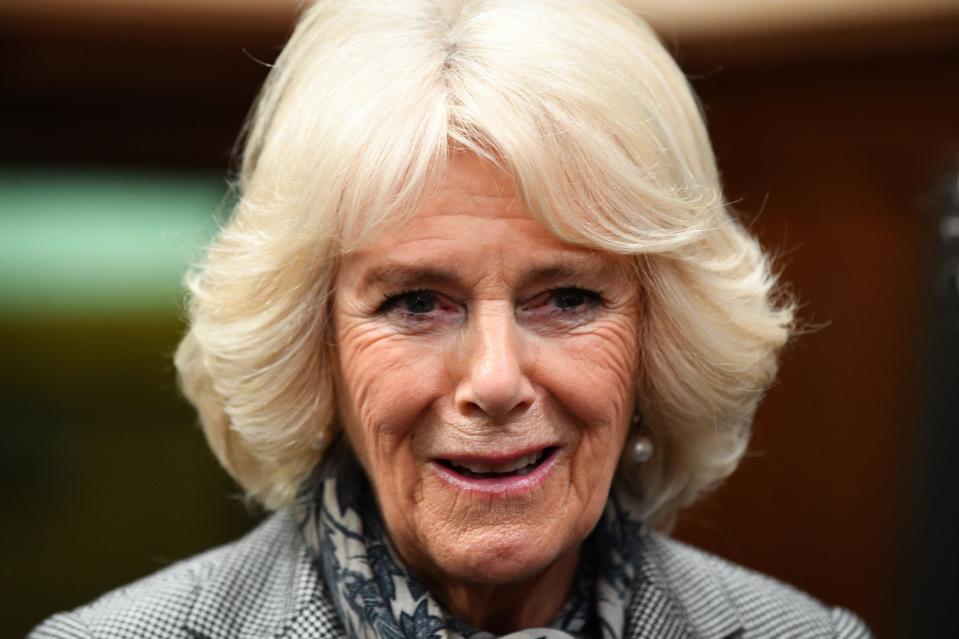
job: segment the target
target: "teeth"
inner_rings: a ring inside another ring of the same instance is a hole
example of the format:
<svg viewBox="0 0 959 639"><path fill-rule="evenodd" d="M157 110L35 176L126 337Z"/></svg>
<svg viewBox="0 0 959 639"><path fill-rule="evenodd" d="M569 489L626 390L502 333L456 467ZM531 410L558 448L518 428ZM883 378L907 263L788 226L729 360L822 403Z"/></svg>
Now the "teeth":
<svg viewBox="0 0 959 639"><path fill-rule="evenodd" d="M528 474L533 466L543 457L544 451L541 450L533 454L522 456L511 461L500 464L470 463L454 463L455 466L478 474L499 473L503 474L508 473L512 473L522 475Z"/></svg>
<svg viewBox="0 0 959 639"><path fill-rule="evenodd" d="M462 467L472 472L479 473L486 473L490 472L493 468L493 466L486 464L479 463L471 464L465 463L460 465Z"/></svg>

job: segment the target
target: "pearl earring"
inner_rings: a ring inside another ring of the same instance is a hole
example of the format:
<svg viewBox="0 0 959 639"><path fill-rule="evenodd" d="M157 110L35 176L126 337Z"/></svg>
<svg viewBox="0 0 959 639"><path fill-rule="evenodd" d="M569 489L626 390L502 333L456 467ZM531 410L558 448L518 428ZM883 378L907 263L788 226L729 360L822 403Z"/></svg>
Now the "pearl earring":
<svg viewBox="0 0 959 639"><path fill-rule="evenodd" d="M652 457L654 449L653 444L650 438L644 435L638 435L632 440L631 447L632 460L637 464L641 464L646 462Z"/></svg>
<svg viewBox="0 0 959 639"><path fill-rule="evenodd" d="M641 464L649 460L653 456L654 448L651 438L638 432L631 440L630 446L631 448L630 452L634 463ZM632 427L636 430L640 425L642 420L638 409L634 413L631 419Z"/></svg>

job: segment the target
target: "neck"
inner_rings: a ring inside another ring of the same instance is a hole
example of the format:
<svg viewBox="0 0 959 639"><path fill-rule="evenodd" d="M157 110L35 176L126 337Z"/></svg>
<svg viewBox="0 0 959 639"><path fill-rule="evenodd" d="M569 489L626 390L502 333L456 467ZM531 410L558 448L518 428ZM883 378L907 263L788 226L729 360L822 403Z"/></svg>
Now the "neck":
<svg viewBox="0 0 959 639"><path fill-rule="evenodd" d="M429 581L430 589L453 616L466 622L478 629L498 634L503 634L529 628L547 626L560 611L571 590L578 566L580 549L576 547L559 558L543 571L533 576L502 585L477 584L464 581Z"/></svg>

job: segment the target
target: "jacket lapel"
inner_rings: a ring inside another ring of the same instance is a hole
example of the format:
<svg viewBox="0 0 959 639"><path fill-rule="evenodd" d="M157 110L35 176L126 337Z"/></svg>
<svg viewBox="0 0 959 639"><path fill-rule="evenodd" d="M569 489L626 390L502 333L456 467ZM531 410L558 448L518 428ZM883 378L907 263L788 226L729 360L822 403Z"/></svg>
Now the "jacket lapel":
<svg viewBox="0 0 959 639"><path fill-rule="evenodd" d="M687 639L694 636L674 602L660 585L645 580L634 594L627 611L627 621L625 634L628 639Z"/></svg>
<svg viewBox="0 0 959 639"><path fill-rule="evenodd" d="M197 637L208 639L249 639L311 637L342 637L343 633L337 614L321 592L322 585L315 572L309 555L292 514L281 512L273 515L241 541L228 547L209 576L201 582L200 590L186 622L187 629Z"/></svg>
<svg viewBox="0 0 959 639"><path fill-rule="evenodd" d="M631 602L627 615L628 622L626 635L630 639L653 638L670 638L725 639L738 633L742 628L742 622L733 602L711 567L701 554L655 533L644 535L640 583Z"/></svg>

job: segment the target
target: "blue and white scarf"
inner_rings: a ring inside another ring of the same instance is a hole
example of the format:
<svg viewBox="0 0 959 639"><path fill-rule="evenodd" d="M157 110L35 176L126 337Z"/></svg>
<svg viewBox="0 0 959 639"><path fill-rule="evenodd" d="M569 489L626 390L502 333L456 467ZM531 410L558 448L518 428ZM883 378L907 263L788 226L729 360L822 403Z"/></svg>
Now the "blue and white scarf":
<svg viewBox="0 0 959 639"><path fill-rule="evenodd" d="M301 526L321 575L350 637L360 639L494 639L496 635L472 627L449 614L401 562L390 542L366 476L351 453L343 447L329 456L336 460L322 465L301 502ZM634 497L614 491L596 528L585 541L570 598L549 627L527 629L503 636L512 639L583 639L587 638L622 639L628 603L640 574L641 526L635 514Z"/></svg>

